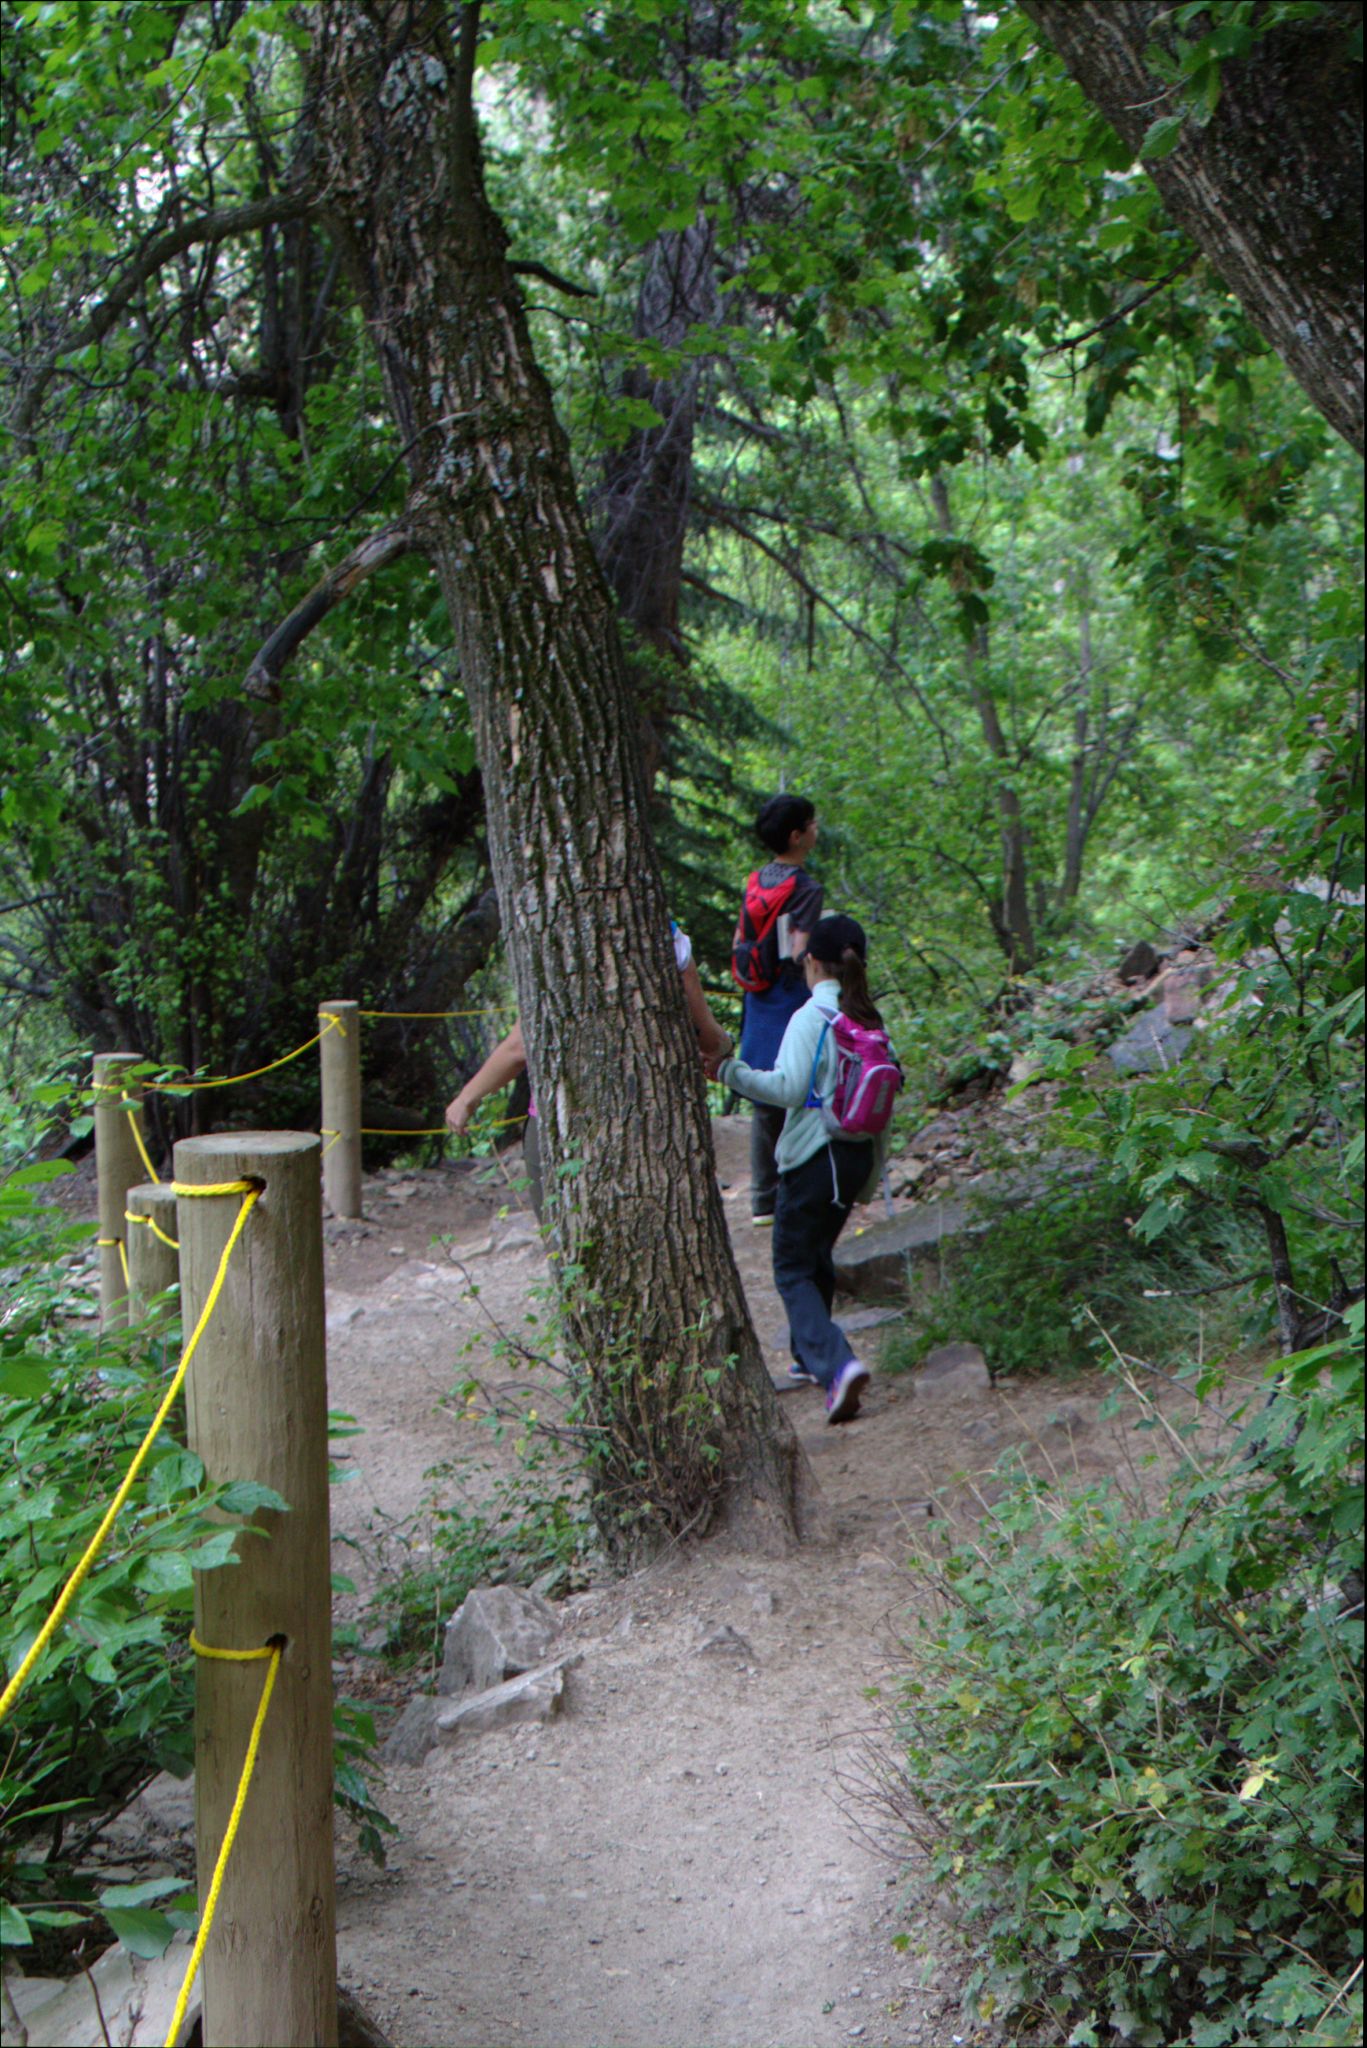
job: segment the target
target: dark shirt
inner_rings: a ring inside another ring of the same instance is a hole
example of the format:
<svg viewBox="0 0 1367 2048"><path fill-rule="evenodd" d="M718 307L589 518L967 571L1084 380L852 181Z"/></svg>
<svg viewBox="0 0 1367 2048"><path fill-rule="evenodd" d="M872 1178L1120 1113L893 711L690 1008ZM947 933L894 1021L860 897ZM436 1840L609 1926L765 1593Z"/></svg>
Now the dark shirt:
<svg viewBox="0 0 1367 2048"><path fill-rule="evenodd" d="M796 872L796 884L784 913L793 929L809 935L822 914L823 888L803 866L794 870L791 863L774 861L761 868L759 875L761 886L769 890L778 885L787 875Z"/></svg>

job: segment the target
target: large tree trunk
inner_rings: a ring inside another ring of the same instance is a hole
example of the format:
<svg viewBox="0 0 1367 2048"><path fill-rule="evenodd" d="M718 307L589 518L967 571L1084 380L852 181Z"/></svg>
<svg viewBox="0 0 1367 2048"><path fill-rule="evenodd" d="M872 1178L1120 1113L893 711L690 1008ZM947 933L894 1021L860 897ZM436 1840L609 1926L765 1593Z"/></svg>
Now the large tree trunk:
<svg viewBox="0 0 1367 2048"><path fill-rule="evenodd" d="M700 1068L673 961L663 889L649 830L635 719L612 602L589 543L549 390L535 363L502 226L486 200L471 95L478 8L464 7L459 49L435 0L330 0L312 11L314 113L325 202L374 340L411 478L411 516L439 575L451 617L485 785L491 850L536 1089L571 1349L579 1365L600 1527L625 1549L722 1516L741 1533L791 1539L812 1481L773 1391L746 1310L720 1207Z"/></svg>
<svg viewBox="0 0 1367 2048"><path fill-rule="evenodd" d="M1311 17L1285 24L1261 37L1247 58L1223 61L1219 105L1205 128L1190 121L1175 152L1145 165L1172 216L1199 246L1324 416L1360 454L1363 449L1363 341L1361 277L1363 142L1360 60L1350 55L1350 39L1363 20L1359 0L1332 0ZM1181 104L1145 54L1152 44L1171 52L1177 40L1176 9L1157 0L1020 0L1088 96L1136 153L1151 122ZM1189 41L1219 25L1222 10L1212 6L1208 19L1184 31Z"/></svg>
<svg viewBox="0 0 1367 2048"><path fill-rule="evenodd" d="M623 619L639 640L631 662L648 783L666 761L676 679L688 663L678 617L690 503L693 447L702 364L695 356L666 379L635 368L623 378L623 395L648 401L659 416L659 424L636 430L608 460L596 505L599 557ZM716 325L720 317L712 223L702 213L688 229L661 231L647 251L635 322L636 336L672 350L698 325Z"/></svg>

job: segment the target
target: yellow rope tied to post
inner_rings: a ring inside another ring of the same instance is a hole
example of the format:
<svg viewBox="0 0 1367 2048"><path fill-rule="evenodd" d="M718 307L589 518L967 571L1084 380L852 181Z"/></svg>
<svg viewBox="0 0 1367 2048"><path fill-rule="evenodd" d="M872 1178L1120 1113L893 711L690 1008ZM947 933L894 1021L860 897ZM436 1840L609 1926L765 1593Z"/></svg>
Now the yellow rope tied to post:
<svg viewBox="0 0 1367 2048"><path fill-rule="evenodd" d="M284 1647L280 1642L248 1651L229 1651L202 1644L192 1630L189 1645L196 1656L226 1661L270 1660L249 1741L233 1805L213 1873L201 1921L166 2040L166 2048L175 2048L194 1982L203 1957L258 1754L261 1737Z"/></svg>
<svg viewBox="0 0 1367 2048"><path fill-rule="evenodd" d="M328 1015L322 1022L322 1027L314 1036L278 1059L258 1069L240 1075L156 1082L150 1081L143 1084L145 1092L187 1092L193 1090L224 1087L255 1079L272 1072L298 1058L318 1044L328 1031L335 1029L346 1037L345 1028L340 1019Z"/></svg>
<svg viewBox="0 0 1367 2048"><path fill-rule="evenodd" d="M229 1260L262 1189L256 1182L240 1180L199 1186L172 1183L176 1195L198 1197L239 1194L243 1199L202 1311L166 1393L104 1517L21 1664L0 1697L0 1724L4 1720L41 1654L52 1639L95 1560L120 1511L182 1385L194 1353L216 1307L226 1276Z"/></svg>
<svg viewBox="0 0 1367 2048"><path fill-rule="evenodd" d="M125 1242L123 1238L96 1238L95 1243L98 1248L118 1248L119 1256L125 1288L131 1287L130 1273Z"/></svg>
<svg viewBox="0 0 1367 2048"><path fill-rule="evenodd" d="M125 1210L125 1220L128 1224L148 1227L159 1240L169 1248L179 1250L179 1240L173 1238L164 1231L152 1216L139 1214Z"/></svg>

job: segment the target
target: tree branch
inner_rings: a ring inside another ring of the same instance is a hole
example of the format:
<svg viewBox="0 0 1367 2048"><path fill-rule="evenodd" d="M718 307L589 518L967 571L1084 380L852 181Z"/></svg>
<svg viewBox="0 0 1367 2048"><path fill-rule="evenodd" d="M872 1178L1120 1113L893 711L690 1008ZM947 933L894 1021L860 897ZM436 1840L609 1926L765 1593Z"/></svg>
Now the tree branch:
<svg viewBox="0 0 1367 2048"><path fill-rule="evenodd" d="M578 284L564 277L537 259L522 259L509 262L509 268L513 275L535 277L571 297L593 299L599 296L597 289Z"/></svg>
<svg viewBox="0 0 1367 2048"><path fill-rule="evenodd" d="M315 206L314 196L301 190L291 193L282 192L236 207L220 208L185 221L147 239L84 321L67 335L27 379L11 425L15 437L26 438L42 397L63 356L99 343L145 282L174 257L201 243L213 243L272 224L302 217Z"/></svg>
<svg viewBox="0 0 1367 2048"><path fill-rule="evenodd" d="M881 643L820 591L789 557L768 543L718 501L695 494L695 503L701 512L748 541L781 569L814 606L821 605L859 642L872 648L885 666L896 671L939 737L946 767L949 763L949 736L920 687L905 666Z"/></svg>
<svg viewBox="0 0 1367 2048"><path fill-rule="evenodd" d="M1042 351L1045 356L1071 351L1087 340L1126 320L1131 314L1194 266L1200 252L1193 249L1187 257L1156 282L1116 309L1089 328Z"/></svg>
<svg viewBox="0 0 1367 2048"><path fill-rule="evenodd" d="M242 686L247 697L275 701L280 672L309 633L369 576L415 550L418 542L408 521L400 521L369 536L321 578L306 596L273 631L250 663Z"/></svg>

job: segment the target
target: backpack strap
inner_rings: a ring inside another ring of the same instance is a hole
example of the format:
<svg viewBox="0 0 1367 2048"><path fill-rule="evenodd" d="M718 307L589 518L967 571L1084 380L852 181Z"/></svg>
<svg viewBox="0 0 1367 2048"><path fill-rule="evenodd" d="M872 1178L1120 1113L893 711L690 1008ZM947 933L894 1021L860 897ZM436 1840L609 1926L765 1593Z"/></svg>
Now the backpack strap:
<svg viewBox="0 0 1367 2048"><path fill-rule="evenodd" d="M815 1051L806 1097L803 1107L809 1108L822 1106L822 1099L816 1091L816 1078L825 1041L833 1020L828 1016L824 1020Z"/></svg>

